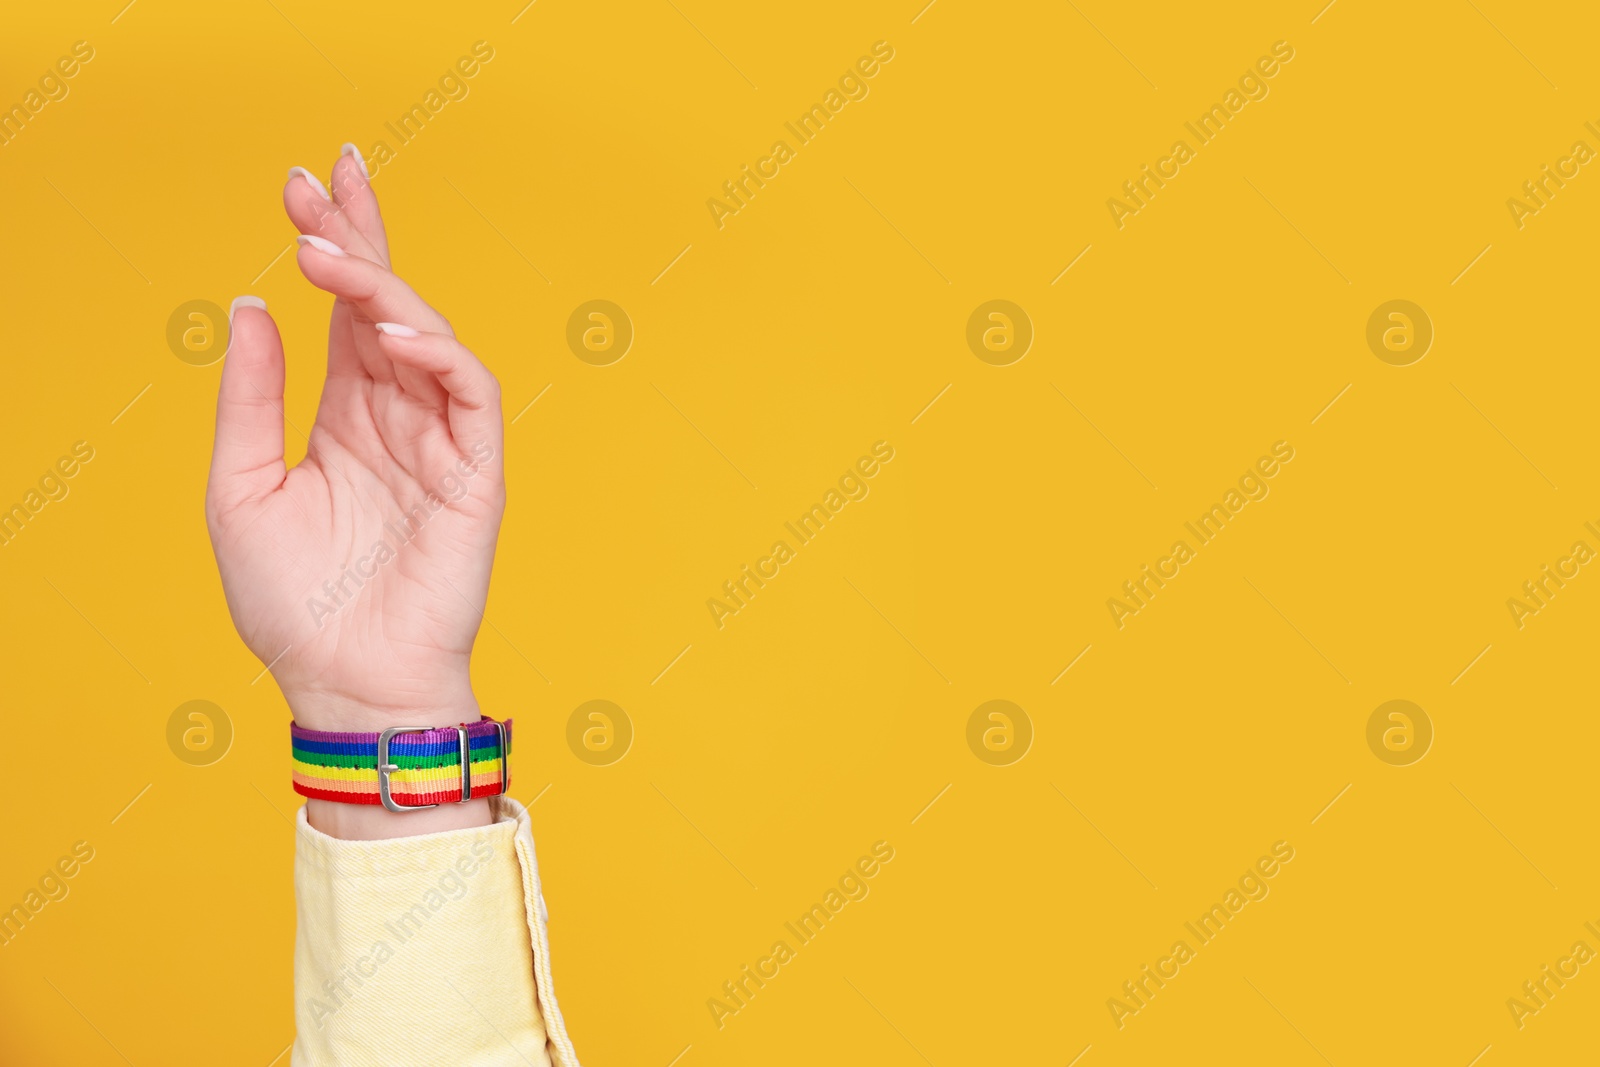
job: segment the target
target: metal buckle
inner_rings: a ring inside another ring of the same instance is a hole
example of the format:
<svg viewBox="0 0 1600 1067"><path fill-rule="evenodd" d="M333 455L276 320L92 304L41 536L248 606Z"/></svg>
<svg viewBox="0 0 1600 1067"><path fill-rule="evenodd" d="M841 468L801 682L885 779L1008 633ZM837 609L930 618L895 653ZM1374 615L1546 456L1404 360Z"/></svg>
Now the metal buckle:
<svg viewBox="0 0 1600 1067"><path fill-rule="evenodd" d="M502 786L499 795L504 795L508 792L510 779L509 770L509 756L508 735L504 723L497 721L493 722L497 732L500 754Z"/></svg>
<svg viewBox="0 0 1600 1067"><path fill-rule="evenodd" d="M458 750L460 758L461 782L461 795L457 803L465 803L471 799L471 766L470 743L466 728L458 725L455 729L458 735Z"/></svg>
<svg viewBox="0 0 1600 1067"><path fill-rule="evenodd" d="M421 734L434 733L435 729L450 729L450 726L391 726L384 733L378 734L378 798L386 808L398 814L404 814L408 811L426 811L439 805L400 805L389 791L389 776L400 768L389 761L389 744L396 734ZM454 726L461 751L461 799L453 803L464 803L472 799L472 751L465 726ZM503 741L501 747L502 758L506 752Z"/></svg>

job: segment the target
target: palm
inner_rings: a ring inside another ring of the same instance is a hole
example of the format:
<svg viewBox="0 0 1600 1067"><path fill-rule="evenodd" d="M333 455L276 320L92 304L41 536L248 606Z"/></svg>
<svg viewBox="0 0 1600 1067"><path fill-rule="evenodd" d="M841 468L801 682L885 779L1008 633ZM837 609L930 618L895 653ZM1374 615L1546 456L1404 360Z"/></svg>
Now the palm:
<svg viewBox="0 0 1600 1067"><path fill-rule="evenodd" d="M328 376L304 459L290 471L282 469L281 413L282 382L282 357L270 319L256 310L238 312L229 360L242 435L237 447L257 447L259 463L225 454L230 383L225 370L209 511L219 568L236 628L290 697L371 702L374 692L390 710L428 706L466 682L466 666L481 617L504 500L498 395L486 370L452 365L433 351L461 350L442 319L386 271L387 251L368 239L364 260L354 207L321 222L324 231L355 215L339 244L351 253L346 259L304 250L300 264L312 281L339 294L330 323ZM372 324L378 316L423 330L444 330L414 338L382 337ZM259 439L277 421L277 441Z"/></svg>

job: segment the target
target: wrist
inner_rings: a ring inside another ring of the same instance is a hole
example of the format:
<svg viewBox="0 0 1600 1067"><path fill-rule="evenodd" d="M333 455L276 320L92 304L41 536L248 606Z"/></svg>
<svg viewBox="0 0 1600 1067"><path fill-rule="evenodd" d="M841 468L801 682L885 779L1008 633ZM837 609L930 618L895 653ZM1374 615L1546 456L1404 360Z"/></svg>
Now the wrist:
<svg viewBox="0 0 1600 1067"><path fill-rule="evenodd" d="M430 685L426 694L395 690L358 696L325 688L301 687L283 690L297 726L319 732L379 733L394 726L440 727L479 721L482 712L466 677L440 685ZM494 818L488 797L397 814L377 805L353 804L308 797L305 803L308 824L328 836L348 840L378 840L420 835L491 825Z"/></svg>
<svg viewBox="0 0 1600 1067"><path fill-rule="evenodd" d="M380 840L422 835L491 825L494 821L490 798L484 797L462 803L443 804L438 807L400 814L392 813L380 806L349 804L307 797L305 804L309 825L330 837L347 840Z"/></svg>
<svg viewBox="0 0 1600 1067"><path fill-rule="evenodd" d="M476 722L482 714L468 679L463 678L440 685L430 685L425 692L412 693L402 690L353 694L336 690L310 687L283 690L295 723L306 729L327 732L351 732L376 733L393 726L442 726Z"/></svg>

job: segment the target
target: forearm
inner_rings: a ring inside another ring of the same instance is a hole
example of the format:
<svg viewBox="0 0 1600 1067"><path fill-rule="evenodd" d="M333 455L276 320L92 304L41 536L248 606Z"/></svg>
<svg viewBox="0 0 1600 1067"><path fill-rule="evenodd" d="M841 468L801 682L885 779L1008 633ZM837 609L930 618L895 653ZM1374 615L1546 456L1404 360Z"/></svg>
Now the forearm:
<svg viewBox="0 0 1600 1067"><path fill-rule="evenodd" d="M489 826L493 820L488 797L457 804L451 804L398 816L379 807L353 805L309 798L304 802L308 825L331 838L349 841L367 841L410 837Z"/></svg>

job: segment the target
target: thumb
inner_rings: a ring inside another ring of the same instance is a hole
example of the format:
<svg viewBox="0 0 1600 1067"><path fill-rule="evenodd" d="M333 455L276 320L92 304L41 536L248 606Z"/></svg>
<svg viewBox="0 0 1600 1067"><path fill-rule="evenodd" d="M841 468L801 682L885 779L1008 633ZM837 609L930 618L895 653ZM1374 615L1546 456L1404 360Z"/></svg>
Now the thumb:
<svg viewBox="0 0 1600 1067"><path fill-rule="evenodd" d="M215 437L208 493L214 507L221 510L260 498L278 488L285 480L283 399L285 376L285 362L281 339L273 321L260 298L240 296L230 306L230 339L220 380Z"/></svg>

